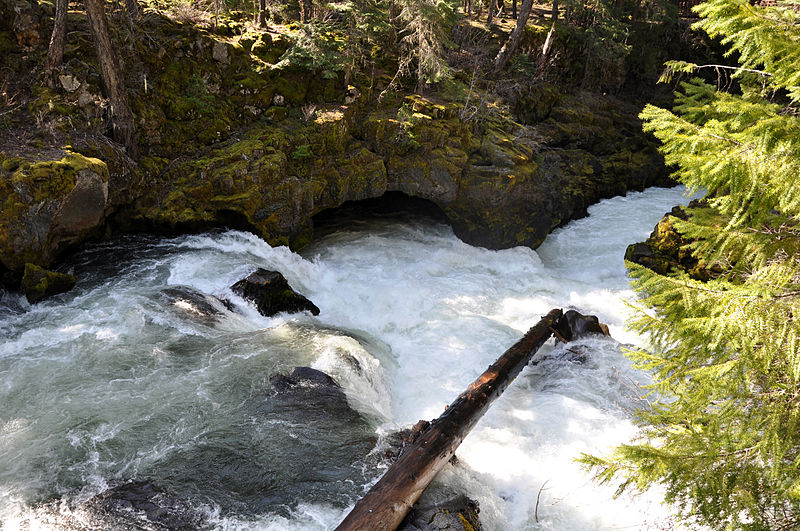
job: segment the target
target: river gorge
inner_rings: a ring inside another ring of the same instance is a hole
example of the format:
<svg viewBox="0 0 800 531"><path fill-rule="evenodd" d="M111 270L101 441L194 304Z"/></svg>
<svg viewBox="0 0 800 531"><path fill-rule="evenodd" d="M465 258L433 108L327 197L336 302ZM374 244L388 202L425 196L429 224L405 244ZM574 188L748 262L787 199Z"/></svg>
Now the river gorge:
<svg viewBox="0 0 800 531"><path fill-rule="evenodd" d="M562 347L549 342L483 418L424 496L434 503L462 492L479 503L484 529L671 529L670 509L661 505L661 492L613 499L613 488L598 486L573 460L583 452L600 453L635 436L631 412L648 404L642 388L649 376L632 368L621 349L647 341L625 330L626 300L633 299L622 260L626 245L645 238L659 218L674 205L688 203L681 188L653 188L602 201L589 208L589 215L554 231L537 251L523 246L497 251L466 245L440 220L406 214L341 214L298 253L269 245L249 232L221 231L169 238L131 234L84 247L64 265L80 279L74 290L30 307L22 295L0 291L0 517L5 529L36 528L38 522L80 520L79 504L126 480L151 481L174 495L210 527L224 529L332 529L387 466L384 456L393 432L437 415L478 375L552 307L575 308L608 323L612 338L590 338ZM281 271L295 289L312 300L322 313L264 317L228 287L260 266ZM283 395L274 385L274 376L304 365L327 373L344 389L346 403Z"/></svg>

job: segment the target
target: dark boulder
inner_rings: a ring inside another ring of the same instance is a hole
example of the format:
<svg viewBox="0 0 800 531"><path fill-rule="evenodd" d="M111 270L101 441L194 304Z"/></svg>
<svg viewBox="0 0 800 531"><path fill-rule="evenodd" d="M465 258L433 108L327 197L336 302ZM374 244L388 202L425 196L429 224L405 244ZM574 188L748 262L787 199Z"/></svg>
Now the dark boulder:
<svg viewBox="0 0 800 531"><path fill-rule="evenodd" d="M192 508L184 501L168 493L163 489L148 481L132 481L109 489L91 498L68 513L63 510L63 502L57 501L40 506L35 509L37 522L45 528L55 531L90 531L113 530L150 531L185 531L211 528L204 517Z"/></svg>
<svg viewBox="0 0 800 531"><path fill-rule="evenodd" d="M479 519L479 507L477 502L463 495L442 503L421 507L413 507L406 518L400 526L398 531L479 531L483 529Z"/></svg>
<svg viewBox="0 0 800 531"><path fill-rule="evenodd" d="M419 420L414 426L395 432L389 434L386 440L388 447L384 453L385 457L391 462L396 461L406 448L414 443L430 426L430 422L425 420ZM452 459L455 459L455 454Z"/></svg>
<svg viewBox="0 0 800 531"><path fill-rule="evenodd" d="M260 313L265 316L272 316L281 312L295 313L304 311L308 311L314 315L319 315L320 309L309 300L292 289L283 275L279 272L260 268L247 277L231 286L232 291L255 305Z"/></svg>
<svg viewBox="0 0 800 531"><path fill-rule="evenodd" d="M576 340L587 336L596 335L610 336L607 325L600 323L597 317L593 315L584 315L574 310L567 310L562 316L556 324L554 328L560 339L566 340L567 342Z"/></svg>
<svg viewBox="0 0 800 531"><path fill-rule="evenodd" d="M169 494L159 487L148 481L133 481L108 490L92 498L84 504L83 508L111 527L121 529L144 529L195 530L202 526L203 518L192 510L185 502Z"/></svg>
<svg viewBox="0 0 800 531"><path fill-rule="evenodd" d="M75 276L67 274L50 271L30 263L26 263L20 287L27 299L32 304L38 302L48 297L69 291L73 288L76 282Z"/></svg>
<svg viewBox="0 0 800 531"><path fill-rule="evenodd" d="M321 371L308 367L296 367L289 375L277 374L270 377L270 382L275 390L286 399L289 395L300 403L311 403L326 404L334 409L349 408L345 394L342 388L332 377Z"/></svg>

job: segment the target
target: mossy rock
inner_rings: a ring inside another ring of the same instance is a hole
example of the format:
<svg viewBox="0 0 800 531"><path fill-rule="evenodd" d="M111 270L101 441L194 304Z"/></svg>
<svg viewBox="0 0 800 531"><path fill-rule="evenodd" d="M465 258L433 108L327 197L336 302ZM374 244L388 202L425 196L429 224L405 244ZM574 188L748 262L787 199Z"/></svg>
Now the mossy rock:
<svg viewBox="0 0 800 531"><path fill-rule="evenodd" d="M689 219L689 215L682 207L676 206L660 220L646 241L629 245L625 254L625 260L648 268L661 275L668 275L683 272L695 280L706 281L717 277L721 273L718 268L710 267L693 256L688 246L691 242L683 237L675 228L673 222L675 218L683 220ZM689 208L697 208L702 206L701 202L693 201Z"/></svg>
<svg viewBox="0 0 800 531"><path fill-rule="evenodd" d="M65 248L77 242L90 233L101 228L108 204L109 173L106 164L97 159L67 151L61 160L36 161L12 159L13 163L3 167L16 167L13 172L6 171L0 172L0 260L11 271L21 271L26 262L47 266Z"/></svg>
<svg viewBox="0 0 800 531"><path fill-rule="evenodd" d="M519 121L525 124L535 124L549 118L554 106L558 103L561 96L559 91L554 85L543 83L539 83L518 89L515 94L512 103L512 111Z"/></svg>
<svg viewBox="0 0 800 531"><path fill-rule="evenodd" d="M73 275L50 271L36 265L26 262L20 287L29 302L33 304L51 296L69 291L75 286L76 279Z"/></svg>

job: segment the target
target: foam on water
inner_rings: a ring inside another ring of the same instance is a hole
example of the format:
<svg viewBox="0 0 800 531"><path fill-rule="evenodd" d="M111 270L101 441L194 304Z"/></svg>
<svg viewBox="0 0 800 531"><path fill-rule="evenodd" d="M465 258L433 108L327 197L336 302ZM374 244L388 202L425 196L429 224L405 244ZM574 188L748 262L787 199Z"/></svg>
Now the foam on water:
<svg viewBox="0 0 800 531"><path fill-rule="evenodd" d="M481 372L551 308L573 306L608 323L616 340L636 344L642 339L624 330L625 298L631 298L622 260L626 244L644 239L660 216L683 199L679 189L653 189L591 206L589 216L553 233L537 252L524 248L494 251L467 246L448 227L428 222L375 220L332 233L297 255L284 247L272 248L251 234L233 231L163 240L133 237L82 252L73 265L81 280L72 293L32 307L6 294L0 301L0 482L0 520L19 521L28 505L61 497L71 506L122 479L148 477L180 489L222 529L322 529L333 528L381 469L366 445L298 485L291 484L297 463L370 441L363 427L345 427L339 435L316 434L283 413L263 413L271 375L303 364L329 373L345 390L349 402L366 420L370 432L383 433L437 416ZM632 370L615 340L590 340L569 348L584 348L586 363L576 363L576 353L548 345L492 408L458 450L459 464L446 467L431 491L433 499L459 489L479 500L486 529L658 529L669 527L668 509L660 508L658 491L637 499L612 499L613 491L596 486L573 461L582 452L599 452L634 436L630 411L646 404L637 395L647 376ZM265 318L228 287L258 267L281 270L294 288L315 302L322 314ZM237 309L207 320L199 319L189 303L167 303L164 288L185 288L232 301ZM253 477L252 490L230 493L229 469L196 468L198 459L230 460L228 468ZM208 482L191 483L192 474L214 475ZM284 470L269 468L285 459Z"/></svg>

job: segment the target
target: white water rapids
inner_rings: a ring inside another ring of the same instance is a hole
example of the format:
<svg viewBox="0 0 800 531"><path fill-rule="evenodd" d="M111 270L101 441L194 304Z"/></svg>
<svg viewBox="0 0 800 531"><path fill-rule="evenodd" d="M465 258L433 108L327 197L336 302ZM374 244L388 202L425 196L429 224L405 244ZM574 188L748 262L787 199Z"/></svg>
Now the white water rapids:
<svg viewBox="0 0 800 531"><path fill-rule="evenodd" d="M584 364L549 342L537 356L545 360L524 370L461 444L456 464L446 466L426 496L438 501L460 491L479 502L485 530L671 529L670 510L659 503L660 492L614 499L612 487L599 487L573 460L583 452L600 453L635 436L630 412L643 404L636 387L647 382L647 375L633 370L617 343L639 344L642 340L625 330L625 298L631 299L622 257L627 244L643 240L666 210L687 200L678 189L655 189L607 200L589 209L591 215L554 232L537 252L526 248L493 251L468 246L456 238L449 227L426 220L373 219L345 224L299 253L271 247L251 234L233 231L166 239L127 237L80 251L71 264L80 281L74 291L31 307L8 293L0 301L0 520L3 531L36 526L37 505L59 499L64 513L112 485L131 479L152 479L207 515L213 527L227 529L332 529L382 471L383 434L435 417L478 375L552 307L575 308L608 323L613 339L582 340L589 353ZM269 376L304 365L327 372L343 387L357 415L325 419L322 413L273 405ZM258 267L277 270L322 310L318 318L305 314L264 318L228 288ZM164 292L167 288L190 289L233 302L214 319L199 317Z"/></svg>

